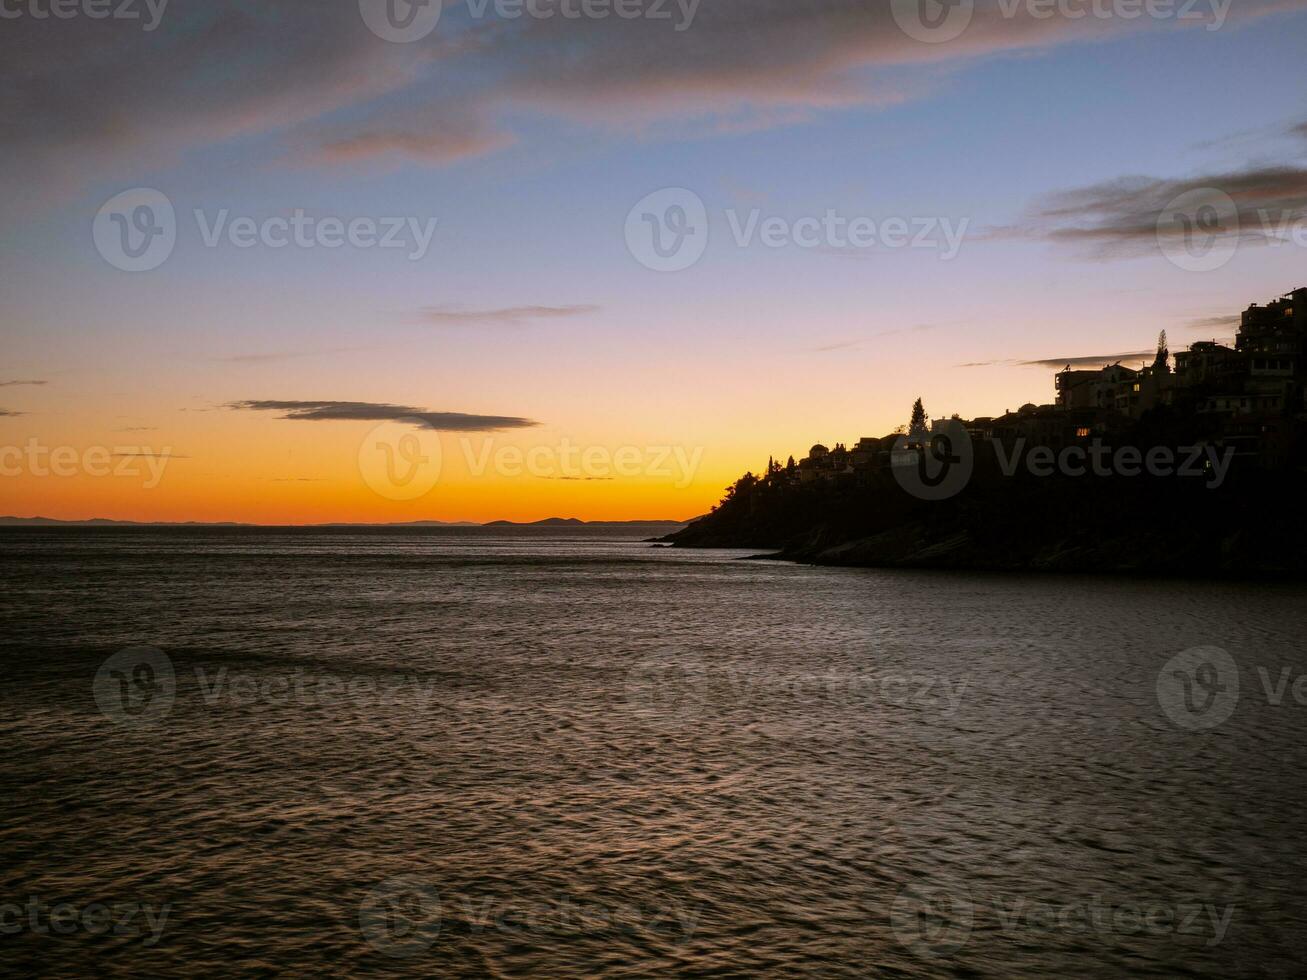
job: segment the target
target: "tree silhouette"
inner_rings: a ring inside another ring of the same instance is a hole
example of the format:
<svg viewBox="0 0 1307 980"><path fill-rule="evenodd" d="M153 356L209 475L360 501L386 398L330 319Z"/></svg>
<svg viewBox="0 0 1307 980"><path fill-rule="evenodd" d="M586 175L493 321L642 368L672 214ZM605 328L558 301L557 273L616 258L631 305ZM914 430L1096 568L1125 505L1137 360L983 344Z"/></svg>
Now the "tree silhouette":
<svg viewBox="0 0 1307 980"><path fill-rule="evenodd" d="M1153 366L1156 372L1161 373L1165 373L1170 370L1168 364L1169 358L1166 330L1162 330L1159 334L1157 352Z"/></svg>
<svg viewBox="0 0 1307 980"><path fill-rule="evenodd" d="M914 403L908 428L908 435L909 441L916 442L924 441L928 434L928 417L925 412L922 400L919 396Z"/></svg>

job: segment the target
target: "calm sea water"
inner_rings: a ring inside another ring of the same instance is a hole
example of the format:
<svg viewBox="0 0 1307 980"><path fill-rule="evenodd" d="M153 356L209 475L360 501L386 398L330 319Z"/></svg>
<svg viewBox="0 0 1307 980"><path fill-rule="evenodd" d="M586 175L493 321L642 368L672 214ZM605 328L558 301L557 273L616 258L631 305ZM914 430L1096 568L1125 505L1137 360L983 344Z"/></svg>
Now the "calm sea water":
<svg viewBox="0 0 1307 980"><path fill-rule="evenodd" d="M1292 976L1307 960L1307 850L1301 845L1307 702L1302 587L823 569L650 547L628 531L470 530L376 533L136 530L0 531L0 654L4 659L0 838L0 951L5 969L56 975L350 974L540 976Z"/></svg>

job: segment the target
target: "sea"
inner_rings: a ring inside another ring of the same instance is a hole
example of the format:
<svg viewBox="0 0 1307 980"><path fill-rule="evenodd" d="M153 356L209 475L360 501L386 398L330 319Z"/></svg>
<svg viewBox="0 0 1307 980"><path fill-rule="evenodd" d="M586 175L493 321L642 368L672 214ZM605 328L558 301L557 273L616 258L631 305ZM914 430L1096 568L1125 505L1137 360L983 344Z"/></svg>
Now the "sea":
<svg viewBox="0 0 1307 980"><path fill-rule="evenodd" d="M651 527L337 529L99 527L0 529L0 698L0 971L16 976L923 977L1290 977L1307 971L1307 848L1302 844L1307 743L1307 589L1293 584L828 568L757 559L748 552L658 547Z"/></svg>

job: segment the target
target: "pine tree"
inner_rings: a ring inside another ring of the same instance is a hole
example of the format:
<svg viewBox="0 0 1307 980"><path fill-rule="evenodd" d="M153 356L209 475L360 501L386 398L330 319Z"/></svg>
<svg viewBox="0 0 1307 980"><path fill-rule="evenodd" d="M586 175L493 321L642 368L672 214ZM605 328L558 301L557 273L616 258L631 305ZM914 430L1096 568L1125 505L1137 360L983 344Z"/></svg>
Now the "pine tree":
<svg viewBox="0 0 1307 980"><path fill-rule="evenodd" d="M914 403L908 428L908 437L910 442L919 442L924 441L928 434L928 417L925 412L922 400L919 396Z"/></svg>
<svg viewBox="0 0 1307 980"><path fill-rule="evenodd" d="M1167 345L1167 338L1166 331L1162 330L1159 335L1157 351L1154 363L1154 370L1158 373L1165 373L1169 371L1169 353Z"/></svg>

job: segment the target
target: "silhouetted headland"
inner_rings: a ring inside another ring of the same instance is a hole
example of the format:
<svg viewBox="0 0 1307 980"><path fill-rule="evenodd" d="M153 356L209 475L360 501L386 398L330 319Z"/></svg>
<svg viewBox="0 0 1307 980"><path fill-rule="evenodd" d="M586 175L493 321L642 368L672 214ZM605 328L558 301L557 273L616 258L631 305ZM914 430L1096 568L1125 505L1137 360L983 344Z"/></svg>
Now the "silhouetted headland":
<svg viewBox="0 0 1307 980"><path fill-rule="evenodd" d="M1064 370L1056 375L1054 404L1028 405L994 418L928 420L919 398L908 424L884 438L863 438L852 447L815 445L800 462L769 463L764 475L744 474L711 513L663 539L677 546L769 549L779 558L824 564L994 570L1048 570L1234 577L1307 577L1307 370L1307 289L1299 289L1268 304L1243 311L1234 348L1213 341L1197 343L1171 360L1163 332L1153 364L1133 369L1117 363L1094 370Z"/></svg>

